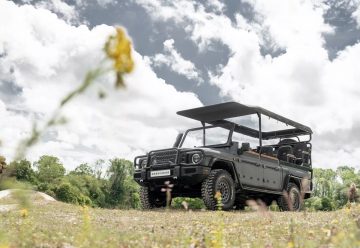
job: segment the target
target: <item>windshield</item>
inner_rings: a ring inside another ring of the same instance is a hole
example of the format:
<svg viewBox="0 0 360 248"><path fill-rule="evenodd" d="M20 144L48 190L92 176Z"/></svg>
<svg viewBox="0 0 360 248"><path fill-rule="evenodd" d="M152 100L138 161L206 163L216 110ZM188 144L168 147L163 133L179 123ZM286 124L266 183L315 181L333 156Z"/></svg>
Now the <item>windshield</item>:
<svg viewBox="0 0 360 248"><path fill-rule="evenodd" d="M189 148L205 146L221 145L226 144L229 138L230 132L230 130L220 127L215 127L211 126L209 127L205 127L205 144L203 144L203 128L194 129L190 130L186 133L182 144L181 147Z"/></svg>

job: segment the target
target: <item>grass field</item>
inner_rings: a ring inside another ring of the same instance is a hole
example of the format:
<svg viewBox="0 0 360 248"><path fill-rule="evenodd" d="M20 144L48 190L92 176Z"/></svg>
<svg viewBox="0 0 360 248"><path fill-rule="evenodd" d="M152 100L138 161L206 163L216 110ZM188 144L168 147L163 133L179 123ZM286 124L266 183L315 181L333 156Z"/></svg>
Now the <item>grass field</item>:
<svg viewBox="0 0 360 248"><path fill-rule="evenodd" d="M359 207L333 212L300 212L296 213L286 212L248 212L242 211L224 212L167 210L149 211L92 209L56 202L36 201L32 206L24 210L14 210L0 212L0 247L268 247L360 247L360 211ZM0 204L12 204L12 201L3 199Z"/></svg>

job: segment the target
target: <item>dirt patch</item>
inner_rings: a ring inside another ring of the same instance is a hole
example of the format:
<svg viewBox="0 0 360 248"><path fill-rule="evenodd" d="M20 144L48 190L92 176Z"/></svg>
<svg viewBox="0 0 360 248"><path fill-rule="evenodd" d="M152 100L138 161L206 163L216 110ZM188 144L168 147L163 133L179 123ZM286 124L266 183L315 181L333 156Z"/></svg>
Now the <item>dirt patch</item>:
<svg viewBox="0 0 360 248"><path fill-rule="evenodd" d="M0 205L0 213L3 212L5 212L16 209L17 208L17 204L2 204L4 205Z"/></svg>

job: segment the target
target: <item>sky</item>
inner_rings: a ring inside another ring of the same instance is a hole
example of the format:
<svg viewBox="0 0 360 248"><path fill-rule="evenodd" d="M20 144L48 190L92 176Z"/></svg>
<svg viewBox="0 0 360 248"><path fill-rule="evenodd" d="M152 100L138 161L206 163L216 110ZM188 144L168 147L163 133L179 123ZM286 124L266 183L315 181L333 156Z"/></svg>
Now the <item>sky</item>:
<svg viewBox="0 0 360 248"><path fill-rule="evenodd" d="M160 0L23 0L14 1L0 0L0 151L10 162L19 142L29 136L33 123L41 127L50 116L62 98L79 84L88 70L96 67L104 57L102 49L107 37L114 33L114 26L124 26L132 40L135 71L125 78L127 85L126 90L114 90L112 74L104 77L62 111L62 116L68 120L66 124L51 128L42 137L40 142L29 150L27 158L34 161L44 154L58 156L69 170L84 162L92 163L96 160L123 157L131 160L136 156L151 150L171 147L178 132L200 124L175 115L179 110L230 101L260 106L311 127L314 133L312 154L314 167L333 168L344 165L360 168L360 0L240 0L236 1L206 0L195 1L183 0L174 1ZM98 99L98 91L107 93L105 99Z"/></svg>

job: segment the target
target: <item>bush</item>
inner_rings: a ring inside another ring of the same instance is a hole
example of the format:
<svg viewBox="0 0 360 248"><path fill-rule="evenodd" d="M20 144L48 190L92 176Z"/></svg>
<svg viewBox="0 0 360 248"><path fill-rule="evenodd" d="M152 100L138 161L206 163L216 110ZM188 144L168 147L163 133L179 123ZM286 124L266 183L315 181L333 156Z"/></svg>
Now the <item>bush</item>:
<svg viewBox="0 0 360 248"><path fill-rule="evenodd" d="M202 199L198 198L179 197L178 197L172 200L172 202L171 206L174 208L179 209L184 209L183 202L185 202L188 204L188 208L191 209L205 209L205 206Z"/></svg>
<svg viewBox="0 0 360 248"><path fill-rule="evenodd" d="M305 200L305 208L311 211L314 211L322 209L322 205L321 198L316 196Z"/></svg>
<svg viewBox="0 0 360 248"><path fill-rule="evenodd" d="M83 195L88 197L91 201L92 202L92 206L97 207L102 207L106 206L104 188L105 182L104 180L95 178L93 175L85 174L78 174L70 173L70 174L64 177L62 181L67 182L77 189L77 191L82 193Z"/></svg>
<svg viewBox="0 0 360 248"><path fill-rule="evenodd" d="M325 211L329 211L334 210L334 206L331 200L332 199L330 199L326 197L322 198L321 201L322 206L321 210Z"/></svg>
<svg viewBox="0 0 360 248"><path fill-rule="evenodd" d="M76 188L69 183L65 182L66 183L61 183L56 189L55 191L56 197L58 200L70 203L84 205L91 205L92 203L89 197L85 196Z"/></svg>

